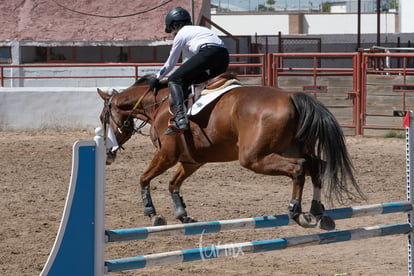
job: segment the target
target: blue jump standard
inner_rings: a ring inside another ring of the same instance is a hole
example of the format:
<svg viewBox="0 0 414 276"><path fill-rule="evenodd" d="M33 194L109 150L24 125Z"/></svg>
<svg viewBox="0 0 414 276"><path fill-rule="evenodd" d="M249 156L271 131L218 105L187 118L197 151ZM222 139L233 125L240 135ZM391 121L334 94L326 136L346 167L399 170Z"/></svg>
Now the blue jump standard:
<svg viewBox="0 0 414 276"><path fill-rule="evenodd" d="M48 261L41 275L94 275L94 263L90 258L94 255L95 229L94 225L95 215L95 145L94 141L81 141L74 144L73 149L72 171L71 180L64 212L58 235Z"/></svg>

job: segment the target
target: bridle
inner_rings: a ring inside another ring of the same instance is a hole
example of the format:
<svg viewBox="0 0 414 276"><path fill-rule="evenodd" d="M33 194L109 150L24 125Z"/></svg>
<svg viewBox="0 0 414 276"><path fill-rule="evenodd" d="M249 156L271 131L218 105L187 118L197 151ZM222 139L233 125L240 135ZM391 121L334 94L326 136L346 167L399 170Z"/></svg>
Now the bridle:
<svg viewBox="0 0 414 276"><path fill-rule="evenodd" d="M124 129L129 128L127 129L131 128L130 121L131 116L132 118L132 113L134 112L134 108L128 115L127 119L122 123L118 122L114 117L111 111L111 105L113 97L117 94L112 94L106 102L104 103L105 109L104 119L103 122L105 125L110 123L111 120L116 126L118 131L118 133L122 134ZM149 117L147 120L143 121L142 122L138 127L133 126L133 132L138 132L148 123L149 119Z"/></svg>
<svg viewBox="0 0 414 276"><path fill-rule="evenodd" d="M148 94L148 93L152 91L148 88L144 94L138 99L134 106L129 113L126 119L121 123L116 120L111 111L111 104L114 97L118 93L113 93L104 103L105 110L103 118L104 131L107 133L107 126L111 121L115 124L117 128L116 138L118 141L118 136L123 133L123 130L128 129L132 130L132 134L136 133L140 134L144 136L150 136L147 134L143 134L142 130L149 122L152 119L147 115L145 111L146 110L153 107L155 112L159 109L159 107L164 101L168 99L168 96L166 96L157 102L154 94L154 103L147 106L142 106L142 101ZM147 119L140 121L142 121L137 127L133 122L131 127L130 123L131 119L135 118L133 115L134 113L141 104L141 109L145 112L139 113Z"/></svg>

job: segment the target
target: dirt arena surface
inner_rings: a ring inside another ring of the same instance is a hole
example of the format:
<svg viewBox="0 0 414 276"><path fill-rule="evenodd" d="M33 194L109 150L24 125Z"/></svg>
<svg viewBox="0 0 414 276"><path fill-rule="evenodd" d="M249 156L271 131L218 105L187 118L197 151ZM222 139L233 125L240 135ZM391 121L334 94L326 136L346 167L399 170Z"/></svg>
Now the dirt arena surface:
<svg viewBox="0 0 414 276"><path fill-rule="evenodd" d="M92 139L93 132L77 131L9 132L3 131L0 135L0 275L38 275L44 265L54 242L62 214L71 173L72 144L79 139ZM232 257L116 273L112 275L317 275L407 275L407 240L405 236L390 236L349 242L289 249L264 253L242 254ZM190 215L202 221L241 218L286 213L291 191L290 179L283 177L269 177L255 174L239 166L237 162L205 165L184 183L182 191ZM356 170L356 178L368 198L367 202L353 201L348 204L353 206L406 200L405 156L406 152L405 139L387 138L347 137L346 141ZM113 165L107 167L106 228L110 229L148 226L149 222L142 212L142 203L138 195L138 177L155 152L147 137L135 135ZM303 229L295 225L264 230L238 231L200 236L166 238L106 245L106 260L197 247L311 234L321 232L317 229ZM173 205L166 187L171 171L154 180L152 187L152 196L158 212L166 216L169 223L177 223L172 216ZM337 221L337 230L403 222L407 219L405 214L392 214L384 216L376 216ZM308 210L311 196L310 181L305 188L304 208ZM334 204L326 207L342 207Z"/></svg>

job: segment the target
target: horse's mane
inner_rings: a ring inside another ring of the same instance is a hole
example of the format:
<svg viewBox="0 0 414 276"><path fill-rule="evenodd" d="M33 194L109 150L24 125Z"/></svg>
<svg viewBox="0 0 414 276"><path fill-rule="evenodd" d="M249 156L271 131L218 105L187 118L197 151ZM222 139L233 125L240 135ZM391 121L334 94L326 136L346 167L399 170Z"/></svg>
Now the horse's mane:
<svg viewBox="0 0 414 276"><path fill-rule="evenodd" d="M132 86L136 86L142 84L149 84L150 79L156 76L153 74L148 74L143 76L137 80L136 81Z"/></svg>
<svg viewBox="0 0 414 276"><path fill-rule="evenodd" d="M150 79L155 77L155 75L153 74L148 74L141 77L137 80L136 81L132 86L136 86L144 84L149 84ZM159 89L164 88L168 86L167 81L163 80L160 83Z"/></svg>

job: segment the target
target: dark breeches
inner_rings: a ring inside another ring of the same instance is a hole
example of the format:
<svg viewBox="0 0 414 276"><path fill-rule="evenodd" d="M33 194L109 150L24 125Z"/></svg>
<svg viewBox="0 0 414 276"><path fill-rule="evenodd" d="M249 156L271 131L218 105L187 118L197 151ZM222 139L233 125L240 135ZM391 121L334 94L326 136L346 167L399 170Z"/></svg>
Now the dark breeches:
<svg viewBox="0 0 414 276"><path fill-rule="evenodd" d="M192 57L181 65L168 79L169 82L173 82L183 87L183 91L187 91L187 89L191 84L202 83L223 73L227 70L229 62L229 55L227 49L225 48L213 46L214 47L205 47L200 49L199 53Z"/></svg>

